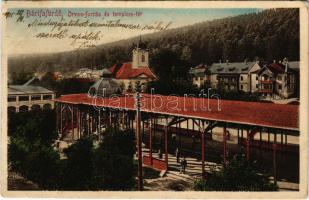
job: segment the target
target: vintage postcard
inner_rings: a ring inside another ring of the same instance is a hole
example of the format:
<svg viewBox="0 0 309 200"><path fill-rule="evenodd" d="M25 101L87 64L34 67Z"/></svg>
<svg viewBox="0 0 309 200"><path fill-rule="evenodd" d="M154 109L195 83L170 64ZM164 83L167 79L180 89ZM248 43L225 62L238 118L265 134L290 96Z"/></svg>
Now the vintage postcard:
<svg viewBox="0 0 309 200"><path fill-rule="evenodd" d="M147 2L49 1L3 1L2 5L1 122L1 195L8 197L107 198L176 198L181 199L192 198L303 198L307 197L308 117L308 8L306 2L256 1L222 2L191 1L171 2L162 1Z"/></svg>

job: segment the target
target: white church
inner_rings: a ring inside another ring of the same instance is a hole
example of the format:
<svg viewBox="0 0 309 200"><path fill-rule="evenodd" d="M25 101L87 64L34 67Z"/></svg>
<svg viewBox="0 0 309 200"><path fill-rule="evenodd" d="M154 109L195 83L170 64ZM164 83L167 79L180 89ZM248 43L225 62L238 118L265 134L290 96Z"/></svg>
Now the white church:
<svg viewBox="0 0 309 200"><path fill-rule="evenodd" d="M134 91L135 85L139 83L143 89L147 83L148 82L155 80L156 78L155 74L151 71L149 64L149 50L147 49L145 44L141 42L141 39L133 50L132 53L132 62L127 62L115 64L111 67L109 69L113 76L122 86L124 91Z"/></svg>

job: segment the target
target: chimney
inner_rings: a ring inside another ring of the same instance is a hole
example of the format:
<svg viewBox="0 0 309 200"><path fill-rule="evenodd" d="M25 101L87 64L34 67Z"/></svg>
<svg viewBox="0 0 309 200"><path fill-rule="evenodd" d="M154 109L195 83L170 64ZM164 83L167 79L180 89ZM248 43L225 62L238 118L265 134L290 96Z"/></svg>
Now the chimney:
<svg viewBox="0 0 309 200"><path fill-rule="evenodd" d="M274 58L273 63L276 63L276 60Z"/></svg>
<svg viewBox="0 0 309 200"><path fill-rule="evenodd" d="M288 60L286 57L282 60L284 61L281 63L285 65L286 62L287 64Z"/></svg>
<svg viewBox="0 0 309 200"><path fill-rule="evenodd" d="M229 64L229 60L226 60L226 64L228 65Z"/></svg>
<svg viewBox="0 0 309 200"><path fill-rule="evenodd" d="M245 64L248 64L248 60L247 57L244 61Z"/></svg>
<svg viewBox="0 0 309 200"><path fill-rule="evenodd" d="M221 58L219 61L220 65L222 61L221 62Z"/></svg>

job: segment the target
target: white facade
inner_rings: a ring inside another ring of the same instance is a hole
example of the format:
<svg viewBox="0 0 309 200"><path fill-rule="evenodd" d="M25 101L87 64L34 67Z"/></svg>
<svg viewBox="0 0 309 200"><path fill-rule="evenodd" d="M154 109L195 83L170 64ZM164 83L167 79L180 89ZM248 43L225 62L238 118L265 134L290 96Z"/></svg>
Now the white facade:
<svg viewBox="0 0 309 200"><path fill-rule="evenodd" d="M134 92L135 87L138 81L141 86L142 90L144 90L146 86L147 82L151 81L151 79L150 79L146 76L142 74L142 75L139 76L135 78L129 79L116 79L122 88L122 89L127 90L131 87L131 88Z"/></svg>
<svg viewBox="0 0 309 200"><path fill-rule="evenodd" d="M218 85L218 76L217 78L218 74L211 74L210 77L211 87L216 89Z"/></svg>
<svg viewBox="0 0 309 200"><path fill-rule="evenodd" d="M12 113L19 112L24 112L32 110L45 109L45 110L54 108L54 104L55 94L54 92L39 86L21 85L10 85L12 86L8 86L8 100L7 98L8 106L8 112Z"/></svg>
<svg viewBox="0 0 309 200"><path fill-rule="evenodd" d="M94 69L94 70L86 68L82 68L77 72L75 73L75 77L80 78L87 78L97 80L101 77L103 70L98 70Z"/></svg>
<svg viewBox="0 0 309 200"><path fill-rule="evenodd" d="M250 76L250 85L251 89L250 89L252 93L258 91L259 87L258 86L258 79L259 81L258 76L258 74L256 73L251 73Z"/></svg>
<svg viewBox="0 0 309 200"><path fill-rule="evenodd" d="M258 89L258 84L259 80L258 75L256 72L262 68L263 67L261 67L259 62L256 62L249 71L248 73L249 77L248 75L249 81L248 79L249 83L249 90L247 90L253 92L251 93L258 91L259 87Z"/></svg>
<svg viewBox="0 0 309 200"><path fill-rule="evenodd" d="M55 98L55 94L51 94L10 94L8 97L8 110L12 112L16 112L25 111L35 110L39 108L42 109L53 109L54 107L54 103L53 99Z"/></svg>
<svg viewBox="0 0 309 200"><path fill-rule="evenodd" d="M239 89L240 91L249 92L250 90L249 86L250 82L249 81L249 75L247 74L240 74L239 81Z"/></svg>
<svg viewBox="0 0 309 200"><path fill-rule="evenodd" d="M207 79L206 75L204 76L198 76L193 78L193 84L199 86L197 87L201 87Z"/></svg>
<svg viewBox="0 0 309 200"><path fill-rule="evenodd" d="M137 47L133 51L132 68L135 69L133 68L144 67L149 67L149 54L148 50L144 49L141 49Z"/></svg>

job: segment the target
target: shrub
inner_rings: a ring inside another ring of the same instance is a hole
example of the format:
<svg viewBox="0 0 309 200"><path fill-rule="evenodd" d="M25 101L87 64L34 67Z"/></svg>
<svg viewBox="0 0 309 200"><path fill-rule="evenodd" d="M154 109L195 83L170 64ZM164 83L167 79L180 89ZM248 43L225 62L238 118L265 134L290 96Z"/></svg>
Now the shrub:
<svg viewBox="0 0 309 200"><path fill-rule="evenodd" d="M193 186L194 190L201 191L274 191L278 189L274 184L270 183L267 177L263 175L258 174L253 163L247 162L245 158L241 155L237 155L230 159L229 159L225 167L224 167L219 171L214 171L207 176L206 180L200 179L195 181Z"/></svg>

